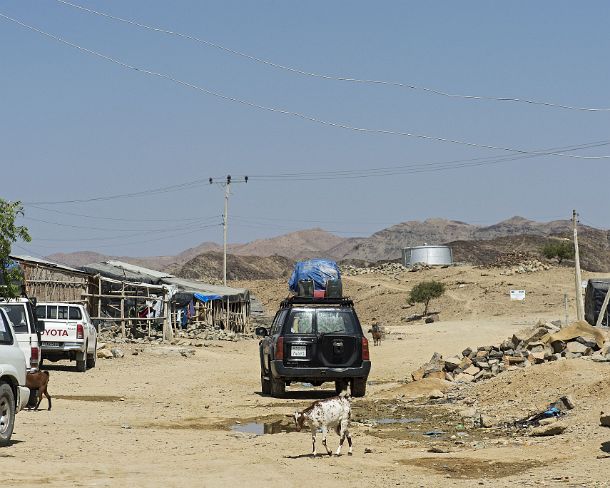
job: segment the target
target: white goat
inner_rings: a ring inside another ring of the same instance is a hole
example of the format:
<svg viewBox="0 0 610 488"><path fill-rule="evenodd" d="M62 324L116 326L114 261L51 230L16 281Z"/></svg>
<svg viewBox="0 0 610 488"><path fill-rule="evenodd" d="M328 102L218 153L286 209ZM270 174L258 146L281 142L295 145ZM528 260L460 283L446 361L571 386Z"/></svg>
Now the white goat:
<svg viewBox="0 0 610 488"><path fill-rule="evenodd" d="M335 455L340 455L341 449L345 439L347 437L349 448L348 455L352 455L352 440L348 430L351 413L351 399L347 392L343 392L340 396L314 402L311 406L300 412L296 412L292 415L286 415L292 417L295 423L297 431L300 431L306 422L309 426L311 430L313 449L313 456L316 457L316 434L319 428L322 432L323 438L323 444L326 449L328 455L332 455L332 451L327 447L327 433L330 428L334 428L337 433L340 437L340 442Z"/></svg>

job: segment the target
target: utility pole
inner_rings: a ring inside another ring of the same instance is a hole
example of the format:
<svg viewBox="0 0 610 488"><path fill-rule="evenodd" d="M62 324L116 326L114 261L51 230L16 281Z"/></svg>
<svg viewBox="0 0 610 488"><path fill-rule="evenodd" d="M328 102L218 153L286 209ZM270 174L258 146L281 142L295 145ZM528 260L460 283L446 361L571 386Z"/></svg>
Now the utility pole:
<svg viewBox="0 0 610 488"><path fill-rule="evenodd" d="M229 198L231 194L231 189L232 179L230 175L227 175L226 180L219 184L224 188L224 201L223 224L223 283L225 287L227 284L227 247L228 225L228 210ZM235 181L236 182L241 182L248 183L248 176L245 176L243 180ZM209 183L213 185L214 179L209 177Z"/></svg>
<svg viewBox="0 0 610 488"><path fill-rule="evenodd" d="M578 241L577 228L577 216L576 210L573 210L572 222L573 226L573 233L575 257L575 276L576 294L576 298L577 320L584 320L584 306L582 294L582 281L580 265Z"/></svg>

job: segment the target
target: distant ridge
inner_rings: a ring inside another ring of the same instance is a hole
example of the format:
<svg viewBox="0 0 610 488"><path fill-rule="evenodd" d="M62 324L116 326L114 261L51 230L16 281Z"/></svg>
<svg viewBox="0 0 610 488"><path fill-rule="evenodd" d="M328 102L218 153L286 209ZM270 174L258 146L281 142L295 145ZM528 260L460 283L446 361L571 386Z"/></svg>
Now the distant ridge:
<svg viewBox="0 0 610 488"><path fill-rule="evenodd" d="M432 218L422 221L406 221L381 230L367 237L344 238L319 228L306 229L269 238L256 240L245 244L231 244L228 251L235 256L259 256L263 257L282 256L291 261L314 257L323 257L338 260L355 260L369 262L400 259L403 248L427 244L451 244L461 260L477 262L502 250L507 251L518 245L537 252L546 238L567 237L571 236L571 220L559 220L548 222L537 222L519 216L515 216L492 225L484 226L440 218ZM221 250L221 246L212 242L205 242L173 256L136 257L110 256L89 251L52 254L48 259L73 266L80 266L92 262L116 259L160 270L179 270L186 263L202 254ZM584 269L595 271L610 271L610 247L608 239L608 231L580 225L581 245L581 260ZM211 265L217 259L210 254L204 261ZM540 239L510 240L520 236L536 237Z"/></svg>

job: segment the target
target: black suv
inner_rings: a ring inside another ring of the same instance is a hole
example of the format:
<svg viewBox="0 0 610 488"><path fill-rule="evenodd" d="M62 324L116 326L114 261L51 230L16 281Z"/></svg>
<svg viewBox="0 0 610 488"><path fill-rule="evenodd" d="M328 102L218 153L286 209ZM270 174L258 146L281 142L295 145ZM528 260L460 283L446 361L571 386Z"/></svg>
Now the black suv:
<svg viewBox="0 0 610 488"><path fill-rule="evenodd" d="M334 381L337 392L344 390L350 384L352 396L360 397L365 395L367 380L371 366L369 354L368 341L363 332L351 300L346 298L316 298L292 297L282 302L270 328L260 327L256 329L256 334L262 337L260 344L260 358L262 394L280 396L284 394L286 385L294 381L305 382L318 386L326 382Z"/></svg>

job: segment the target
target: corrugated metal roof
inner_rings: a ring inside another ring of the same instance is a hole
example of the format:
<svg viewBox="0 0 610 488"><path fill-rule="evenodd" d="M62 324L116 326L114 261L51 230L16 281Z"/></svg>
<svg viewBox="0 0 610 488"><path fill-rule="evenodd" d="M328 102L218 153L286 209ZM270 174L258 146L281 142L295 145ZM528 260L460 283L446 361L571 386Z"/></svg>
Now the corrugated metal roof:
<svg viewBox="0 0 610 488"><path fill-rule="evenodd" d="M86 274L83 270L75 268L65 265L53 262L45 259L39 258L34 257L26 255L10 255L9 257L14 260L24 262L42 265L58 269L80 274Z"/></svg>
<svg viewBox="0 0 610 488"><path fill-rule="evenodd" d="M104 276L121 280L136 281L145 283L175 285L181 292L220 295L224 297L230 297L234 300L249 300L249 291L246 289L238 289L229 287L214 285L198 281L179 278L171 274L142 267L119 261L105 261L107 262L94 263L83 266L84 270L91 273L98 273Z"/></svg>

